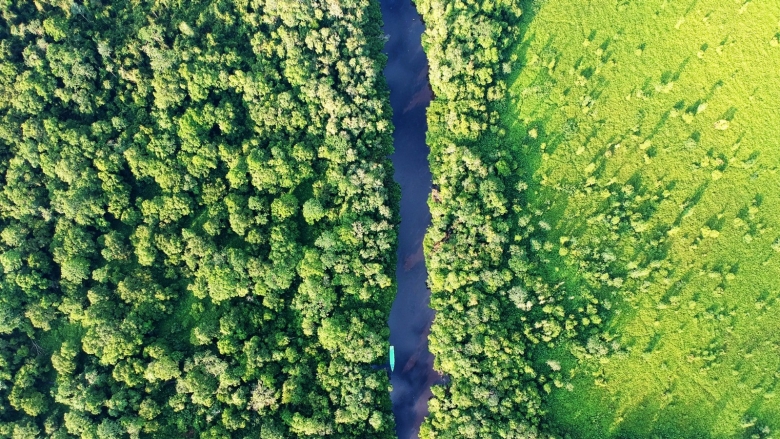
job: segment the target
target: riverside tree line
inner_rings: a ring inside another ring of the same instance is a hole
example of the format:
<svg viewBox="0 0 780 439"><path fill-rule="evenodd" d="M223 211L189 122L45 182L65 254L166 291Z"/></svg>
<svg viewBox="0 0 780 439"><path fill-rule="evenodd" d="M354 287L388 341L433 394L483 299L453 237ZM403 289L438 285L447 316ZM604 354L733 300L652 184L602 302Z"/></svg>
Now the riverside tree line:
<svg viewBox="0 0 780 439"><path fill-rule="evenodd" d="M430 81L436 97L428 110L428 140L435 191L429 202L433 219L424 243L431 291L431 306L437 313L429 340L431 352L436 356L435 368L451 378L447 385L434 387L429 416L422 427L420 437L428 439L439 437L478 438L549 438L558 436L545 421L545 397L553 389L567 386L566 370L546 353L566 342L573 342L582 356L605 355L609 349L598 327L607 311L598 298L608 289L600 277L575 286L547 268L545 263L574 244L568 241L551 243L552 227L546 220L547 209L529 209L530 159L507 133L507 77L519 64L514 53L520 37L521 11L519 2L512 0L466 2L417 0L416 4L426 23L423 45L430 63ZM612 267L602 264L602 274Z"/></svg>

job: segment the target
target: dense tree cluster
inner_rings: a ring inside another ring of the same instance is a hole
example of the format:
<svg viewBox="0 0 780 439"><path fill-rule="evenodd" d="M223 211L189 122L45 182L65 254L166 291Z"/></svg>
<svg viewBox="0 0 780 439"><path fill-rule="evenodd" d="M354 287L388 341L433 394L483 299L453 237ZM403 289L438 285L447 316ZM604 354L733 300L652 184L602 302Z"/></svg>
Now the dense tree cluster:
<svg viewBox="0 0 780 439"><path fill-rule="evenodd" d="M590 355L606 345L597 327L603 318L604 308L598 301L596 290L603 287L603 279L574 284L546 266L547 258L564 254L575 242L570 239L551 243L552 228L545 220L546 210L529 208L525 158L515 146L508 145L502 114L507 87L504 79L514 66L513 51L518 41L521 10L516 0L466 2L417 0L417 6L427 24L423 42L430 64L430 80L436 97L428 111L430 159L435 189L429 203L434 220L425 240L432 308L437 312L430 338L430 349L436 356L436 368L451 378L448 385L434 388L429 417L422 428L421 437L502 438L553 437L544 422L543 397L555 387L565 387L567 377L559 362L545 355L566 340L587 341L581 355Z"/></svg>
<svg viewBox="0 0 780 439"><path fill-rule="evenodd" d="M0 436L17 438L222 437L393 437L387 375L369 365L383 362L387 349L387 317L394 293L397 192L387 158L392 146L378 4L369 0L297 1L233 0L173 1L5 1L0 4L0 404Z"/></svg>

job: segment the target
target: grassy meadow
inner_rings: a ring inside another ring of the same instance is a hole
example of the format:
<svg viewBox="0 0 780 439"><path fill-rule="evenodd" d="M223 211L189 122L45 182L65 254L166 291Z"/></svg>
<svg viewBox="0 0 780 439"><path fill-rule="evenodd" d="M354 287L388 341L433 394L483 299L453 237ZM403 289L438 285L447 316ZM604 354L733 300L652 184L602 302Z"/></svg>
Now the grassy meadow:
<svg viewBox="0 0 780 439"><path fill-rule="evenodd" d="M537 255L546 265L550 282L563 282L572 296L587 288L596 295L603 322L583 318L582 329L600 324L601 336L591 335L580 344L552 345L537 353L538 361L556 360L567 378L552 388L547 405L549 424L573 438L687 438L780 437L780 59L780 2L769 0L546 0L526 3L514 74L509 82L509 99L503 115L515 153L521 155L529 187L521 204L542 216Z"/></svg>

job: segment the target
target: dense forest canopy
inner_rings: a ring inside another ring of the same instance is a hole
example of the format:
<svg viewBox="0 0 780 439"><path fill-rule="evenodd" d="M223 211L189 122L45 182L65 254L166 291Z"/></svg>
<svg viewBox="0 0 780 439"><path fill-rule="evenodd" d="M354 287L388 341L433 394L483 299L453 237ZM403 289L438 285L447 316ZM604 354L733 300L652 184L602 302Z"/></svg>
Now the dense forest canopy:
<svg viewBox="0 0 780 439"><path fill-rule="evenodd" d="M117 0L0 1L0 437L16 438L390 438L395 436L386 370L388 312L394 298L399 189L392 179L392 133L379 5L373 0ZM780 241L777 102L780 89L765 77L780 70L780 7L771 2L669 1L415 0L427 28L423 38L434 97L427 113L433 191L429 200L432 219L424 244L435 318L428 341L447 384L435 386L421 438L502 438L743 437L769 439L780 426L776 400L780 342L777 318Z"/></svg>
<svg viewBox="0 0 780 439"><path fill-rule="evenodd" d="M394 270L398 196L387 157L392 147L388 93L381 72L384 64L379 6L371 0L284 1L5 1L0 4L0 385L0 436L13 438L228 437L393 437L387 374L370 366L386 362L387 317L395 292Z"/></svg>

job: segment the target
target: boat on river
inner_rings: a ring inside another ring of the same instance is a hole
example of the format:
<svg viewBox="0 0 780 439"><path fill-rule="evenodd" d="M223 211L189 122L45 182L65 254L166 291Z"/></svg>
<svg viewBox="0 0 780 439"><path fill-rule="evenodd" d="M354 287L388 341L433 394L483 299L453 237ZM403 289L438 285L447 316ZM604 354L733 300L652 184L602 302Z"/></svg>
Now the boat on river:
<svg viewBox="0 0 780 439"><path fill-rule="evenodd" d="M394 346L391 345L389 349L389 360L391 372L394 371L395 361Z"/></svg>

